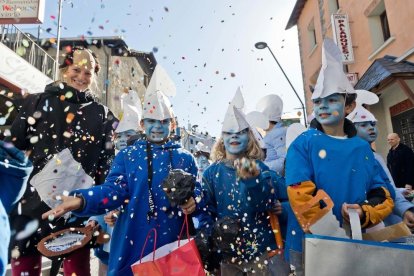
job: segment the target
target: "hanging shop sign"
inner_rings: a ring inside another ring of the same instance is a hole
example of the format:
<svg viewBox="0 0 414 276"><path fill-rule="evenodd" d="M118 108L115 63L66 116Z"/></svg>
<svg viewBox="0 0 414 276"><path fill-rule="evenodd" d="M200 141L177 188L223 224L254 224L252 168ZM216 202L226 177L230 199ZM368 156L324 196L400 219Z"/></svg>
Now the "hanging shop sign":
<svg viewBox="0 0 414 276"><path fill-rule="evenodd" d="M45 5L45 0L0 0L0 24L33 24L42 23L44 19Z"/></svg>
<svg viewBox="0 0 414 276"><path fill-rule="evenodd" d="M343 63L348 64L354 62L354 56L352 46L352 42L350 32L350 28L349 24L348 15L344 14L332 14L331 21L332 21L334 40L338 46L342 54L342 59Z"/></svg>

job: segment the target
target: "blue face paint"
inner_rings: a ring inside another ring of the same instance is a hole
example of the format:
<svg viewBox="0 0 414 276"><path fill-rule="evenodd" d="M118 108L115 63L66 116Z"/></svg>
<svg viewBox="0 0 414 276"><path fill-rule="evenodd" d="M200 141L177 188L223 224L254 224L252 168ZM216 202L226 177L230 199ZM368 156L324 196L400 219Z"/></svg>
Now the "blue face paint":
<svg viewBox="0 0 414 276"><path fill-rule="evenodd" d="M322 125L336 125L345 118L345 100L342 94L337 93L331 95L324 98L318 98L313 100L313 107L315 115L316 120Z"/></svg>
<svg viewBox="0 0 414 276"><path fill-rule="evenodd" d="M196 164L197 162L198 169L200 172L204 172L204 171L210 164L206 156L202 155L199 155L196 159Z"/></svg>
<svg viewBox="0 0 414 276"><path fill-rule="evenodd" d="M365 121L367 122L362 122L354 123L355 126L357 130L357 135L361 138L365 140L370 143L374 142L376 139L378 135L378 131L377 127L376 122L370 121Z"/></svg>
<svg viewBox="0 0 414 276"><path fill-rule="evenodd" d="M171 128L171 119L158 120L152 119L144 119L143 122L143 127L147 138L149 142L159 143L164 141L169 137Z"/></svg>
<svg viewBox="0 0 414 276"><path fill-rule="evenodd" d="M137 134L138 133L134 130L130 129L130 130L125 131L118 133L117 132L117 136L115 139L114 143L117 150L121 150L127 147L127 142L130 137Z"/></svg>
<svg viewBox="0 0 414 276"><path fill-rule="evenodd" d="M239 155L243 154L246 150L248 145L249 139L249 134L248 136L249 131L248 128L236 133L226 132L222 132L222 136L227 156L228 154L235 155Z"/></svg>

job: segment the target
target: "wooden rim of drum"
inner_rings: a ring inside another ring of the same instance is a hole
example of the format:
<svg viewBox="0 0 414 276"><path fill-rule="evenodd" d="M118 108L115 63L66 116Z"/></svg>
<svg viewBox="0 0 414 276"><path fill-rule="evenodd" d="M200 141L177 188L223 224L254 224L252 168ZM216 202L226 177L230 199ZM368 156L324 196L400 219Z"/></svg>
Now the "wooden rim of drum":
<svg viewBox="0 0 414 276"><path fill-rule="evenodd" d="M55 257L67 254L72 252L83 247L92 239L93 229L92 227L85 227L79 228L71 227L51 234L42 239L37 245L37 248L40 253L47 257ZM45 243L60 236L62 234L67 232L79 232L85 235L86 236L82 239L80 244L77 244L66 249L62 251L57 251L59 252L52 251L46 248Z"/></svg>

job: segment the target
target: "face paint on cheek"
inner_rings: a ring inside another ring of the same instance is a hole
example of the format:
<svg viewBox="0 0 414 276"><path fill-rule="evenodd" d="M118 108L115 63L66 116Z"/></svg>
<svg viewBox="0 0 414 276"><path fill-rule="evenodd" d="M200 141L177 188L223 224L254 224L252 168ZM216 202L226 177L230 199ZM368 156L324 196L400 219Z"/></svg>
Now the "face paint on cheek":
<svg viewBox="0 0 414 276"><path fill-rule="evenodd" d="M367 142L371 143L375 141L378 135L378 131L376 126L375 125L373 126L369 123L362 122L364 123L355 123L355 126L357 130L357 135L361 138L367 141Z"/></svg>
<svg viewBox="0 0 414 276"><path fill-rule="evenodd" d="M223 134L223 139L225 150L229 153L233 155L239 155L246 151L248 145L249 139L248 131L243 131L233 134Z"/></svg>
<svg viewBox="0 0 414 276"><path fill-rule="evenodd" d="M345 105L344 107L345 102L342 95L334 94L322 99L318 99L318 103L314 103L314 107L315 117L320 124L325 125L335 125L339 123L345 116Z"/></svg>

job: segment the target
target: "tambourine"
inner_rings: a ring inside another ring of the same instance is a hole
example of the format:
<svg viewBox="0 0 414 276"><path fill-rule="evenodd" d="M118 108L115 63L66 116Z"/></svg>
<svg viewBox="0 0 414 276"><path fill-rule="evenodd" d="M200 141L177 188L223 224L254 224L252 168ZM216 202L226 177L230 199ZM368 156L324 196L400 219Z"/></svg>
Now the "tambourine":
<svg viewBox="0 0 414 276"><path fill-rule="evenodd" d="M91 227L93 226L85 226L87 227L77 228L71 227L51 234L44 238L37 244L37 248L40 253L46 257L52 258L57 257L63 257L69 254L74 251L83 247L89 243L92 244L103 244L109 241L110 238L109 235L99 230L99 226Z"/></svg>

